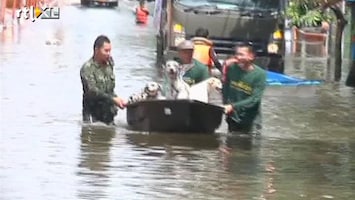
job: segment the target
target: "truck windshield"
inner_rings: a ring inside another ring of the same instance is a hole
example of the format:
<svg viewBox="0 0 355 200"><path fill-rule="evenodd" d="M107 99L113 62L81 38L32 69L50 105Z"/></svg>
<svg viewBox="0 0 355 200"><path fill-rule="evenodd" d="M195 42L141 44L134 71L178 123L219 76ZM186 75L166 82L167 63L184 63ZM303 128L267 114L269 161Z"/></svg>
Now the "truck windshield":
<svg viewBox="0 0 355 200"><path fill-rule="evenodd" d="M244 10L267 10L274 11L279 9L280 5L280 0L179 0L175 1L186 6L193 7L199 7L203 6L205 7L212 6L216 6L220 9Z"/></svg>

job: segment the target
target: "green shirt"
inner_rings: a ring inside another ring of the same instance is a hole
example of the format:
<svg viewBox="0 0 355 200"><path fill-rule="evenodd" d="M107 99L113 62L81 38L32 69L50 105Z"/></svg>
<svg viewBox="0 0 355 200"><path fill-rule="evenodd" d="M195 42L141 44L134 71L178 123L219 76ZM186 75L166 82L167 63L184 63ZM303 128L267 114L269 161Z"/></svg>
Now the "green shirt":
<svg viewBox="0 0 355 200"><path fill-rule="evenodd" d="M260 109L261 101L266 85L266 74L265 70L254 64L254 70L250 71L245 71L241 69L238 65L234 64L228 68L225 81L223 87L223 99L226 104L232 104L235 112L234 111L231 117L239 119L241 124L252 124L257 115L260 114Z"/></svg>
<svg viewBox="0 0 355 200"><path fill-rule="evenodd" d="M208 69L208 67L200 62L194 59L193 60L193 65L195 65L184 74L183 79L185 82L191 86L192 85L198 83L207 79L210 77Z"/></svg>

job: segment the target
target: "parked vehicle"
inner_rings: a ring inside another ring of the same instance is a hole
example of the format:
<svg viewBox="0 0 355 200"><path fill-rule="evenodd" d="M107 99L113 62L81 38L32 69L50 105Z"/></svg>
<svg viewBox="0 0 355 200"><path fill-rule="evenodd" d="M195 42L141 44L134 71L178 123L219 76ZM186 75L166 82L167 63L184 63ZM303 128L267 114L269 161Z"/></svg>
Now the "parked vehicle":
<svg viewBox="0 0 355 200"><path fill-rule="evenodd" d="M113 7L117 7L119 4L119 0L81 0L81 5L84 6L100 6Z"/></svg>
<svg viewBox="0 0 355 200"><path fill-rule="evenodd" d="M284 0L201 0L197 1L193 0L156 0L155 7L154 20L157 31L157 38L156 47L157 55L156 60L159 67L166 59L173 59L177 56L176 49L177 45L182 41L193 37L197 28L201 27L209 29L209 38L213 41L215 50L220 59L224 59L233 54L235 45L242 42L248 42L253 46L257 56L256 63L268 70L283 73L284 71L284 41L283 37L284 27L284 20L282 15L285 5Z"/></svg>

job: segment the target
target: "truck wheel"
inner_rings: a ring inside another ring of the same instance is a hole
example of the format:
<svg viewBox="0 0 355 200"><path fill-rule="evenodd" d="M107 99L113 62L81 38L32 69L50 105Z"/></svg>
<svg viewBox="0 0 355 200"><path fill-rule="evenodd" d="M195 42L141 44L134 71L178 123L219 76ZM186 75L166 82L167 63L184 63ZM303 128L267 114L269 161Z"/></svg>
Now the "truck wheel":
<svg viewBox="0 0 355 200"><path fill-rule="evenodd" d="M269 57L269 62L267 68L270 71L279 73L283 74L284 72L284 59L281 55L275 54L270 54Z"/></svg>
<svg viewBox="0 0 355 200"><path fill-rule="evenodd" d="M279 61L281 62L280 65L280 73L284 74L284 60Z"/></svg>
<svg viewBox="0 0 355 200"><path fill-rule="evenodd" d="M89 6L89 1L87 0L81 0L81 5L86 7Z"/></svg>
<svg viewBox="0 0 355 200"><path fill-rule="evenodd" d="M118 7L118 2L112 2L107 5L112 8L114 7Z"/></svg>

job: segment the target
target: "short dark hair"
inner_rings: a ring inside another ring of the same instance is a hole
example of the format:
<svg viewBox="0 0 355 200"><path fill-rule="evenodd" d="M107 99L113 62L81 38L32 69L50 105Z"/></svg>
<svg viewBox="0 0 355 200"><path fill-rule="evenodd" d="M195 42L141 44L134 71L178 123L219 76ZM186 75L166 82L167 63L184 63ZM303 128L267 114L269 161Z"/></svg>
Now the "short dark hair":
<svg viewBox="0 0 355 200"><path fill-rule="evenodd" d="M208 29L207 29L200 27L196 30L195 35L197 37L208 37L209 33Z"/></svg>
<svg viewBox="0 0 355 200"><path fill-rule="evenodd" d="M110 43L110 41L108 37L104 35L100 35L95 39L94 44L94 46L93 47L95 51L95 48L101 48L105 42L108 43Z"/></svg>
<svg viewBox="0 0 355 200"><path fill-rule="evenodd" d="M255 54L254 49L254 48L250 43L244 42L246 43L243 43L236 45L236 48L247 48L250 53Z"/></svg>

